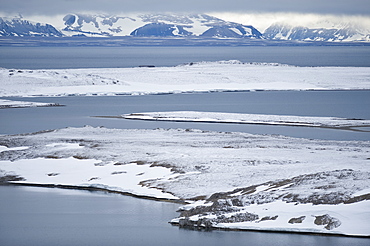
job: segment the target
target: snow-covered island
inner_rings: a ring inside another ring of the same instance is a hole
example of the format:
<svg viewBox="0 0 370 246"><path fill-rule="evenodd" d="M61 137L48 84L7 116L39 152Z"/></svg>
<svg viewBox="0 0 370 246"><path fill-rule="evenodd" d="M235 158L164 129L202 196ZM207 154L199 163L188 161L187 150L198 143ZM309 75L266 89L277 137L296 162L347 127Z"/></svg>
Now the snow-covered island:
<svg viewBox="0 0 370 246"><path fill-rule="evenodd" d="M167 121L192 122L225 123L248 124L282 125L291 126L317 127L343 129L346 129L352 127L370 127L370 120L358 119L349 119L334 117L313 117L301 116L279 115L248 114L232 113L208 112L186 111L176 111L174 112L159 112L137 113L125 114L120 117L127 119L140 120Z"/></svg>
<svg viewBox="0 0 370 246"><path fill-rule="evenodd" d="M370 67L299 67L267 63L243 63L239 61L220 61L218 62L207 62L193 63L171 67L145 67L123 68L77 69L24 70L14 69L0 69L0 96L5 97L15 96L20 97L37 96L99 95L137 95L171 93L206 92L221 91L276 90L323 90L370 89Z"/></svg>
<svg viewBox="0 0 370 246"><path fill-rule="evenodd" d="M46 107L61 106L61 105L53 103L44 103L36 102L20 101L16 101L10 100L0 99L0 109L7 108L19 108L38 107Z"/></svg>
<svg viewBox="0 0 370 246"><path fill-rule="evenodd" d="M370 236L370 165L370 141L332 141L299 139L281 136L257 135L242 133L213 132L189 129L130 130L84 127L82 128L68 128L22 135L0 136L0 181L21 184L40 184L48 186L98 188L142 196L189 203L181 209L180 217L170 222L183 227L200 228L223 228L255 230L288 231L359 236Z"/></svg>

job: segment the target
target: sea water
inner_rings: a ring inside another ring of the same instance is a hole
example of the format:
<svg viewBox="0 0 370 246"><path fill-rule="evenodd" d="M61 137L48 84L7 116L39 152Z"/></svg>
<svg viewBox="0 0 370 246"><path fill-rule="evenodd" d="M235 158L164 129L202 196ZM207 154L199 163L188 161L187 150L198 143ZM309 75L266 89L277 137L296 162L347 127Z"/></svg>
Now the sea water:
<svg viewBox="0 0 370 246"><path fill-rule="evenodd" d="M370 239L315 235L308 235L277 233L270 233L239 231L202 231L182 229L167 223L176 215L177 204L139 199L125 196L74 190L59 190L48 188L0 186L0 245L9 246L27 246L31 245L44 246L95 246L106 245L113 246L117 245L134 246L156 246L173 245L184 246L193 245L214 246L237 245L264 246L268 245L281 246L343 246L351 245L362 246L369 245Z"/></svg>
<svg viewBox="0 0 370 246"><path fill-rule="evenodd" d="M178 94L137 96L57 97L9 98L16 101L21 100L40 102L56 103L66 106L61 107L5 109L0 110L0 134L13 134L28 133L50 129L55 129L67 127L82 127L86 125L97 127L103 126L108 128L129 129L139 128L143 129L168 128L191 128L212 131L235 132L244 132L256 134L276 134L294 137L333 140L370 140L370 129L361 128L362 131L340 130L318 128L281 126L210 123L174 122L154 121L141 121L122 119L102 118L94 116L119 116L123 114L146 112L179 111L226 112L230 113L267 114L306 116L315 116L366 119L370 119L370 90L361 91L269 91Z"/></svg>
<svg viewBox="0 0 370 246"><path fill-rule="evenodd" d="M279 47L265 46L267 47L253 46L245 47L0 47L0 67L20 69L48 69L81 68L114 68L133 67L145 65L160 66L175 66L181 64L193 62L231 60L239 60L243 62L258 62L277 63L301 66L370 66L370 46L299 46Z"/></svg>

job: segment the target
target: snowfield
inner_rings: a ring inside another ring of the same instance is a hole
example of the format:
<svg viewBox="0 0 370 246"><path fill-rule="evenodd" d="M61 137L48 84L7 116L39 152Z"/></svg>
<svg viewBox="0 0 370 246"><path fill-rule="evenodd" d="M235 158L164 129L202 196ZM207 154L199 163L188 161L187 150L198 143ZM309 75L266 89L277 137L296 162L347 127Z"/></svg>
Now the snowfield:
<svg viewBox="0 0 370 246"><path fill-rule="evenodd" d="M233 61L206 62L194 63L172 67L155 67L115 68L32 70L0 69L0 96L6 97L15 96L55 96L78 95L132 95L170 93L225 91L254 90L322 90L345 89L370 89L370 67L297 67L278 64L260 63L245 63Z"/></svg>
<svg viewBox="0 0 370 246"><path fill-rule="evenodd" d="M370 181L370 141L331 141L300 139L281 136L255 135L244 133L228 133L183 129L129 130L86 127L82 128L71 128L20 135L0 136L0 170L1 181L38 184L56 184L90 187L100 187L111 190L164 199L177 199L191 203L181 210L180 217L171 222L183 227L254 229L328 233L351 235L370 236Z"/></svg>

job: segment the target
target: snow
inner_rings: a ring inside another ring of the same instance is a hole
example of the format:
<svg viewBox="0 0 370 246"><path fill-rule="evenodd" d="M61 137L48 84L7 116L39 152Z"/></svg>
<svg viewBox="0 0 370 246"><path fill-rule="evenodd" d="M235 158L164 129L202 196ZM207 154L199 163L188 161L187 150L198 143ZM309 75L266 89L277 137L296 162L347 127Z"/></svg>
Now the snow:
<svg viewBox="0 0 370 246"><path fill-rule="evenodd" d="M0 153L6 151L11 151L24 150L29 148L27 147L19 147L9 148L5 146L0 146Z"/></svg>
<svg viewBox="0 0 370 246"><path fill-rule="evenodd" d="M74 157L81 159L89 159L100 160L106 163L121 163L125 165L139 162L145 164L170 168L180 174L189 173L180 176L174 181L169 182L153 181L153 186L161 186L176 196L185 199L203 195L210 195L216 192L229 191L238 187L246 187L278 179L290 178L298 175L316 172L343 169L368 170L368 154L370 150L370 142L342 142L299 139L280 136L255 135L243 133L229 133L207 132L196 130L171 129L167 130L127 130L86 127L82 128L68 128L37 134L6 136L0 136L0 143L5 140L13 145L7 147L30 147L23 150L2 152L0 156L2 160L15 161L25 158L41 158L58 159Z"/></svg>
<svg viewBox="0 0 370 246"><path fill-rule="evenodd" d="M3 108L17 108L36 107L45 107L54 106L58 106L57 104L49 103L32 102L22 101L16 101L10 100L0 99L0 109Z"/></svg>
<svg viewBox="0 0 370 246"><path fill-rule="evenodd" d="M168 121L204 122L223 123L253 124L285 125L296 126L321 127L329 127L338 128L349 127L370 126L370 120L349 119L334 117L315 117L299 116L277 115L247 114L228 113L210 112L184 111L177 111L175 112L160 112L138 113L134 113L122 115L123 118L128 119L145 120Z"/></svg>
<svg viewBox="0 0 370 246"><path fill-rule="evenodd" d="M275 201L275 202L263 204L254 204L244 208L248 213L258 214L259 219L251 221L228 223L220 223L214 226L215 228L228 229L251 230L277 231L294 232L319 233L360 236L370 236L369 226L370 210L370 201L366 201L358 203L333 205L323 205L301 204L288 203L281 201ZM321 216L326 214L330 214L341 221L341 225L331 230L324 229L325 225L316 225L314 222L316 216ZM202 216L192 216L191 220L195 221L206 218L214 219L216 215L204 215ZM289 219L301 217L305 216L304 220L300 223L288 223ZM262 220L262 218L277 216L276 220ZM172 219L170 223L178 223L181 218ZM225 215L229 216L237 214L236 212ZM180 209L186 210L186 205ZM189 204L187 209L192 208ZM207 206L212 206L209 204L203 204Z"/></svg>
<svg viewBox="0 0 370 246"><path fill-rule="evenodd" d="M258 214L260 217L280 215L276 220L257 221L233 223L228 224L222 223L216 226L222 228L249 229L256 230L285 231L305 232L320 233L356 235L370 236L369 225L368 221L370 218L370 201L367 201L359 203L334 205L323 205L301 204L296 205L292 203L287 203L280 201L275 201L277 202L259 205L252 205L247 208L248 212ZM314 222L315 216L325 215L323 214L331 214L340 220L342 224L337 228L330 230L326 230L323 225L315 225ZM307 216L302 223L296 223L292 224L287 222L292 218L302 216Z"/></svg>
<svg viewBox="0 0 370 246"><path fill-rule="evenodd" d="M164 193L159 190L139 185L139 182L150 179L164 179L171 178L171 172L167 169L163 167L151 167L147 165L128 164L124 166L116 166L112 163L107 164L103 167L99 165L101 161L91 159L81 160L72 157L60 159L49 159L41 158L20 160L15 162L5 161L0 161L1 170L8 169L12 169L12 172L17 172L27 173L27 181L18 181L18 183L68 185L79 186L98 187L116 191L126 192L137 195L142 195L164 199L178 199L169 193Z"/></svg>
<svg viewBox="0 0 370 246"><path fill-rule="evenodd" d="M203 131L194 129L158 129L154 130L132 129L113 129L86 127L82 128L69 128L22 135L0 136L0 177L21 177L25 180L11 181L16 183L49 184L94 187L163 199L175 199L192 203L183 209L189 211L195 207L209 207L217 200L209 201L214 195L226 196L225 201L229 204L233 199L243 204L237 207L242 212L257 213L260 218L278 215L277 220L270 220L214 224L218 228L294 231L370 236L370 206L368 198L370 189L370 169L369 165L370 141L338 141L299 139L281 136L260 135ZM297 90L370 89L370 67L298 67L276 64L253 63L245 64L238 61L220 61L216 62L204 62L173 67L137 68L31 70L0 69L0 96L18 96L23 97L40 96L89 95L143 95L147 94L251 90ZM328 117L314 117L244 114L232 114L208 112L188 112L167 112L139 113L121 116L135 119L197 121L266 124L286 124L298 126L333 127L369 126L369 120L356 120ZM341 225L331 230L314 224L314 217L325 213L341 221ZM51 106L39 103L13 101L1 99L0 106L12 107ZM195 221L203 218L216 218L215 214L196 214L190 218ZM287 223L290 219L306 215L302 223ZM331 198L338 200L338 204L328 204L317 202ZM230 216L238 213L234 211L223 215ZM355 200L347 204L342 201Z"/></svg>
<svg viewBox="0 0 370 246"><path fill-rule="evenodd" d="M235 28L230 28L230 30L231 30L237 34L242 36L243 34L239 29ZM244 29L245 29L245 28L244 27Z"/></svg>
<svg viewBox="0 0 370 246"><path fill-rule="evenodd" d="M298 67L276 64L269 64L259 63L245 64L238 61L220 61L218 62L203 62L190 65L182 65L174 67L159 67L149 68L145 67L125 68L76 69L34 70L10 70L4 69L0 70L0 96L54 96L77 95L115 95L119 94L132 95L142 95L146 94L223 91L256 90L301 90L370 89L370 67Z"/></svg>
<svg viewBox="0 0 370 246"><path fill-rule="evenodd" d="M220 223L215 226L242 229L252 229L256 228L269 230L308 231L354 235L369 235L369 200L364 200L343 204L340 200L368 195L370 171L369 166L370 141L332 141L299 139L281 136L255 135L244 133L228 133L203 131L192 129L159 129L153 130L125 129L85 128L68 128L40 133L6 136L0 136L0 143L6 143L7 147L0 147L0 176L18 175L26 180L11 182L39 184L59 184L76 186L101 187L111 190L165 199L178 199L191 202L201 199L190 206L211 206L204 201L216 193L223 192L230 199L238 199L243 202L241 210L256 213L261 217L279 215L277 220L272 221L229 223ZM312 215L317 216L327 214L341 221L342 225L330 231L312 223ZM321 203L312 205L316 200L312 196L330 196L334 194L338 201L337 205ZM306 216L304 223L298 224L286 223L291 217ZM281 200L289 194L298 201ZM249 187L254 187L252 192L247 193Z"/></svg>

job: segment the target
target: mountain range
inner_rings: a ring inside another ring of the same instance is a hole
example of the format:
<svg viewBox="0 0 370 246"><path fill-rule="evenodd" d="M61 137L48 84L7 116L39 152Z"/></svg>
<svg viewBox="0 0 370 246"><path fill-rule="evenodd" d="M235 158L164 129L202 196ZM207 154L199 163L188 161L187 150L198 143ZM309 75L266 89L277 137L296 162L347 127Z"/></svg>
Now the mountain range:
<svg viewBox="0 0 370 246"><path fill-rule="evenodd" d="M222 39L229 38L244 38L256 40L262 39L267 40L313 41L345 42L354 41L361 41L370 42L370 34L369 30L346 23L310 27L289 25L285 23L274 23L262 33L251 25L246 25L234 22L226 21L216 17L204 14L178 15L180 14L142 14L122 16L115 16L99 14L68 14L61 18L53 20L47 24L26 20L21 16L13 18L0 18L0 36L9 36L32 37L38 36L47 37L72 37L76 36L97 37L129 36L136 37L180 37L217 38Z"/></svg>

